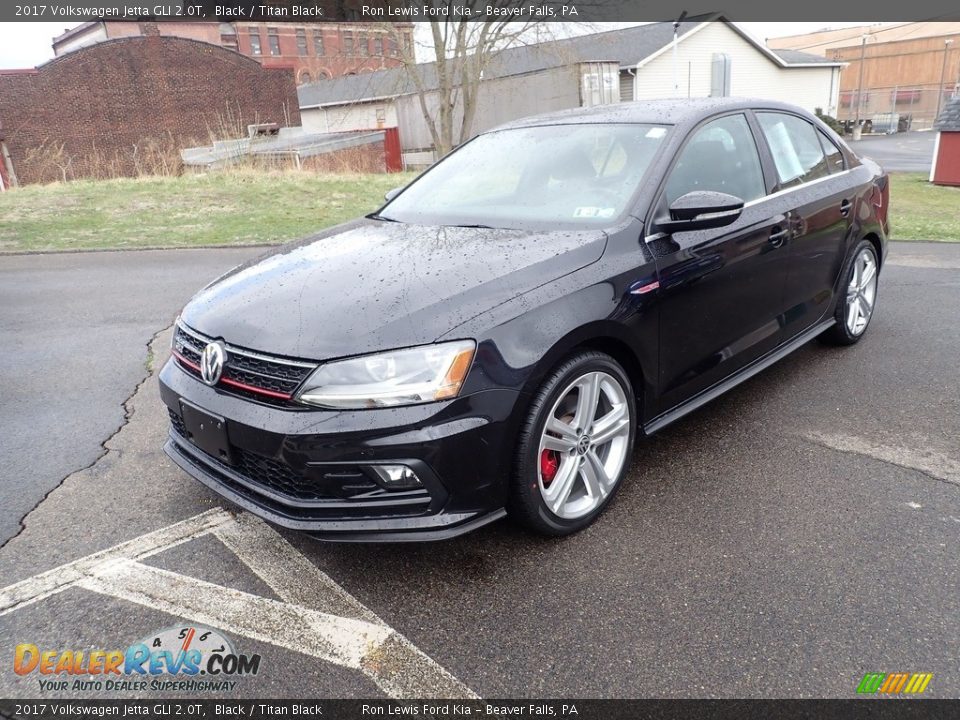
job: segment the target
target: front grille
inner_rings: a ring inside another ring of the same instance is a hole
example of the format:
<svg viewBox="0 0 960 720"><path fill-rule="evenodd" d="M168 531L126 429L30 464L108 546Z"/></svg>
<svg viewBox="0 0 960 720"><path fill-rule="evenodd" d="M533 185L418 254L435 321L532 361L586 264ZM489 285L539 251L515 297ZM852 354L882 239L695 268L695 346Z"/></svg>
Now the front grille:
<svg viewBox="0 0 960 720"><path fill-rule="evenodd" d="M234 465L229 467L213 456L196 449L206 464L216 472L217 479L235 491L255 499L259 503L279 508L285 506L285 512L295 512L283 502L254 491L259 488L292 501L330 501L329 513L351 509L366 513L387 512L393 505L393 510L405 514L421 512L432 501L429 492L423 488L407 491L386 491L359 467L346 465L329 467L317 472L315 478L308 478L281 462L233 445ZM174 411L167 409L174 432L189 444L183 419ZM235 473L247 481L247 485L236 482L226 473ZM328 512L323 507L314 507L301 513L319 513Z"/></svg>
<svg viewBox="0 0 960 720"><path fill-rule="evenodd" d="M275 405L289 405L290 398L316 366L311 364L298 361L267 357L259 353L232 346L226 346L226 360L218 387L223 391ZM174 349L179 365L193 376L200 377L199 368L203 349L213 340L178 323L174 336Z"/></svg>

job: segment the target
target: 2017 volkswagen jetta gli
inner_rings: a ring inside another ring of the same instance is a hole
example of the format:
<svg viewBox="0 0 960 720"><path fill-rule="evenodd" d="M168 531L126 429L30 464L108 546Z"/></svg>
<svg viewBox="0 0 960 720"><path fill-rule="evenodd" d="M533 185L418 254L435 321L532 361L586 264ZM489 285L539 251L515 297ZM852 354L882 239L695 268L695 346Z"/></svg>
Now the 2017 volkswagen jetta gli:
<svg viewBox="0 0 960 720"><path fill-rule="evenodd" d="M172 426L165 450L180 467L230 500L280 525L342 540L421 540L454 536L509 514L537 531L560 536L593 522L625 480L636 436L655 432L820 335L837 344L856 344L871 321L887 240L888 179L874 163L860 159L824 124L797 107L762 101L717 99L649 102L571 111L518 121L474 138L391 197L377 213L317 235L229 272L195 296L181 313L160 383Z"/></svg>

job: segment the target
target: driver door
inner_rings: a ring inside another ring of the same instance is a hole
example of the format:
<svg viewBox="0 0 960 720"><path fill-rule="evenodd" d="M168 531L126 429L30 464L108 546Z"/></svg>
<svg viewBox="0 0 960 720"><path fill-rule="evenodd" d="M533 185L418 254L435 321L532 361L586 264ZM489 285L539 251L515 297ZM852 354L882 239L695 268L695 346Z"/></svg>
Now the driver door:
<svg viewBox="0 0 960 720"><path fill-rule="evenodd" d="M764 175L756 139L745 113L734 113L710 120L696 128L678 154L655 208L647 241L655 257L660 277L660 414L705 391L777 346L781 336L787 261L788 217L774 210L766 198L770 185ZM668 219L670 202L691 191L717 191L736 196L746 202L740 218L728 226L714 229L671 233L658 231L657 220Z"/></svg>

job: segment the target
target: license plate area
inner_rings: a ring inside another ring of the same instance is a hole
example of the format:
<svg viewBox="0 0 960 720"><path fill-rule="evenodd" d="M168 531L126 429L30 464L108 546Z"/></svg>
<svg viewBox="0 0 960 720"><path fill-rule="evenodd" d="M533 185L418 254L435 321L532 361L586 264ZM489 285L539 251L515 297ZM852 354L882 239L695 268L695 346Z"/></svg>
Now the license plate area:
<svg viewBox="0 0 960 720"><path fill-rule="evenodd" d="M213 415L181 399L180 403L181 413L188 438L192 444L222 462L233 465L233 458L228 438L226 422L224 418Z"/></svg>

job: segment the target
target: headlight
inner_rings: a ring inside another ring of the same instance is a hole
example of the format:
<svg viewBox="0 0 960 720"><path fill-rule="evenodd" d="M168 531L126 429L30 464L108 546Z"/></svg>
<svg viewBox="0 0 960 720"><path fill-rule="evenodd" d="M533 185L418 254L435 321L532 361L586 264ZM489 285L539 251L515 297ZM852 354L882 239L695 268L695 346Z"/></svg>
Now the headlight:
<svg viewBox="0 0 960 720"><path fill-rule="evenodd" d="M470 367L476 344L468 340L397 350L328 363L321 366L307 379L296 399L302 403L337 409L358 409L419 404L451 398L457 396Z"/></svg>

